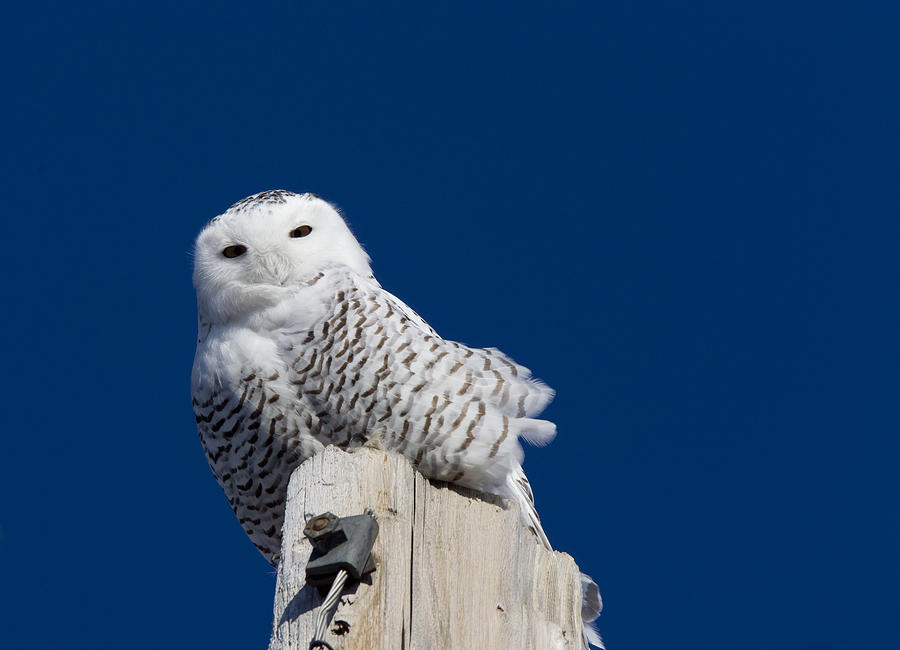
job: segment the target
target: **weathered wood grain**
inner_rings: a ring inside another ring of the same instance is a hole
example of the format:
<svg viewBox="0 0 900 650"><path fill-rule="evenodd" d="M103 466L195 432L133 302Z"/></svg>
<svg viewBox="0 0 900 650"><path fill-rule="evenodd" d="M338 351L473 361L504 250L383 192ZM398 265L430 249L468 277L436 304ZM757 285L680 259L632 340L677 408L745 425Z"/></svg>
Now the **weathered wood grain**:
<svg viewBox="0 0 900 650"><path fill-rule="evenodd" d="M293 474L289 488L283 542L275 598L273 631L269 650L307 650L321 599L316 589L304 585L304 570L312 547L301 532L308 519L327 510L341 516L361 514L366 507L374 508L380 529L374 550L378 570L367 581L346 590L330 625L327 640L336 650L411 650L491 648L580 649L581 595L578 569L570 556L546 550L519 520L515 505L497 498L426 480L402 456L367 447L350 453L331 447L302 464Z"/></svg>

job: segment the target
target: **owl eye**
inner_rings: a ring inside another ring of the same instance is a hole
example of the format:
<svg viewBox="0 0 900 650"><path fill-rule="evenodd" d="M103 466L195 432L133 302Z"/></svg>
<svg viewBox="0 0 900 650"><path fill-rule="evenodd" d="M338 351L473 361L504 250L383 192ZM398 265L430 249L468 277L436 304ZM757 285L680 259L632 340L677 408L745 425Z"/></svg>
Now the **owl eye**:
<svg viewBox="0 0 900 650"><path fill-rule="evenodd" d="M232 245L225 248L221 253L227 258L235 258L240 256L244 254L247 250L246 246L240 245Z"/></svg>
<svg viewBox="0 0 900 650"><path fill-rule="evenodd" d="M304 225L294 229L290 233L290 237L295 238L304 237L310 234L312 229L309 225Z"/></svg>

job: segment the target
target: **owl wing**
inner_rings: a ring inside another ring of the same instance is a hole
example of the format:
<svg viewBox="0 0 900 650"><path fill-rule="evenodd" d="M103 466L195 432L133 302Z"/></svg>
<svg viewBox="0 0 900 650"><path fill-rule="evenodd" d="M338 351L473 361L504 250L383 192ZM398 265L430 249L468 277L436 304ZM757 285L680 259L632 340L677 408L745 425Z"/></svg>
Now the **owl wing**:
<svg viewBox="0 0 900 650"><path fill-rule="evenodd" d="M530 371L494 348L472 348L440 337L411 308L379 286L347 270L328 269L326 281L332 288L332 301L325 317L305 330L286 331L279 342L302 415L311 433L323 443L349 447L377 441L383 448L405 454L425 476L513 498L534 511L531 493L520 467L522 452L519 437L542 445L555 435L555 424L535 418L552 398L554 392L542 382L532 379Z"/></svg>

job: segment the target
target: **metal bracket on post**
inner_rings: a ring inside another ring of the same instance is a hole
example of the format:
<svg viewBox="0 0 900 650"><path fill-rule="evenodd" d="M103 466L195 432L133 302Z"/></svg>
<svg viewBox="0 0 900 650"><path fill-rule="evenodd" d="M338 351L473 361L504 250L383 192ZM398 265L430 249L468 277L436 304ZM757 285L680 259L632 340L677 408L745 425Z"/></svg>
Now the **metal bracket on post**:
<svg viewBox="0 0 900 650"><path fill-rule="evenodd" d="M367 507L366 514L346 517L338 517L332 513L327 512L314 517L308 521L303 531L314 547L314 552L306 567L306 582L311 585L326 589L331 584L338 572L343 569L355 580L359 580L361 576L375 570L375 564L370 551L379 532L379 527L372 510Z"/></svg>

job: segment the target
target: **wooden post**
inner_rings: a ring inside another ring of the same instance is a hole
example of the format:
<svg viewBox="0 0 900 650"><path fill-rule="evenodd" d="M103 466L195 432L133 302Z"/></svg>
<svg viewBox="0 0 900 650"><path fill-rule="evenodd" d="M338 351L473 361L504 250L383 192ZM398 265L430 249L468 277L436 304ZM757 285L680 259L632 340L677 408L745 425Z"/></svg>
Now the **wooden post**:
<svg viewBox="0 0 900 650"><path fill-rule="evenodd" d="M326 641L336 650L444 650L480 648L581 649L581 593L578 569L570 556L545 549L530 530L521 524L514 503L423 478L403 456L367 447L348 453L331 446L302 464L291 476L275 598L273 632L268 650L307 650L314 631L316 614L322 599L315 588L305 585L305 567L312 548L302 531L308 518L329 511L339 516L360 515L367 506L374 509L380 529L373 551L378 569L357 586L348 585L331 621Z"/></svg>

